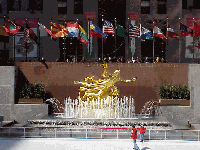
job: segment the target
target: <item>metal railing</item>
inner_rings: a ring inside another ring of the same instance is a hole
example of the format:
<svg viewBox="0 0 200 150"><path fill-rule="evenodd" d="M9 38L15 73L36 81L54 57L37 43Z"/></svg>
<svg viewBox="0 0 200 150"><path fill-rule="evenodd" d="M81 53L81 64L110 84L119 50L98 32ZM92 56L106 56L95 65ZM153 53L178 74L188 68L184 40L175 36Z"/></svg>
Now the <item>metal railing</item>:
<svg viewBox="0 0 200 150"><path fill-rule="evenodd" d="M129 139L131 134L131 129L129 128L83 128L61 127L0 127L0 138L70 138L97 139ZM186 129L147 129L144 135L144 139L147 140L190 140L199 141L199 132L200 130ZM139 138L139 133L138 135L138 140Z"/></svg>

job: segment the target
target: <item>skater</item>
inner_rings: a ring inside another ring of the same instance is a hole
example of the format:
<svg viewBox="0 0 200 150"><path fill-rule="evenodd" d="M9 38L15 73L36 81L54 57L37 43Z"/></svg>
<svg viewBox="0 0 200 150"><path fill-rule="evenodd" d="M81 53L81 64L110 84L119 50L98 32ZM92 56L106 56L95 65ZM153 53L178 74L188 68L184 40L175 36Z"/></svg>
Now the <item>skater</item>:
<svg viewBox="0 0 200 150"><path fill-rule="evenodd" d="M140 128L139 127L140 131L140 142L144 142L143 137L144 139L144 135L146 128L142 127L144 126L142 124Z"/></svg>
<svg viewBox="0 0 200 150"><path fill-rule="evenodd" d="M139 129L134 127L136 126L132 125L132 131L131 138L133 139L134 147L133 149L139 150L139 148L136 143L137 135L137 130Z"/></svg>

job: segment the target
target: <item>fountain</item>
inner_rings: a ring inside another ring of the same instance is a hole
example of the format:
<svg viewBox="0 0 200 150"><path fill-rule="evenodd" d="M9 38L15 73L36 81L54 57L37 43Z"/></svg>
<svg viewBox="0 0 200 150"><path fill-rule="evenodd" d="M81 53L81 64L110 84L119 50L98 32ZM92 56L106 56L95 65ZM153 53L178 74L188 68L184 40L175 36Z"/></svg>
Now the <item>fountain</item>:
<svg viewBox="0 0 200 150"><path fill-rule="evenodd" d="M65 107L63 107L61 103L58 108L59 101L55 99L49 99L45 101L48 102L52 105L54 112L52 119L48 120L47 121L45 117L43 120L29 120L28 122L33 125L51 125L56 126L54 125L77 126L85 126L89 125L93 126L103 126L107 125L112 126L129 126L132 124L136 124L133 120L137 120L138 124L147 120L141 120L142 119L152 119L152 117L146 114L142 115L135 115L135 107L134 100L131 96L129 97L124 96L123 98L119 98L119 91L115 85L119 81L123 82L128 83L135 81L138 77L135 77L129 80L125 80L120 78L120 70L115 70L113 74L107 74L107 64L102 64L104 71L102 74L100 79L96 80L95 81L94 76L90 77L86 77L83 82L79 81L74 81L74 84L79 84L84 85L79 88L79 94L77 99L65 98ZM151 124L149 125L155 124L155 125L159 123L146 122L146 124ZM61 109L65 113L58 113ZM163 123L163 126L169 124L167 123ZM140 123L138 120L140 119Z"/></svg>
<svg viewBox="0 0 200 150"><path fill-rule="evenodd" d="M134 99L130 97L131 98L126 97L119 99L120 98L115 98L114 101L105 102L107 101L105 100L106 99L102 100L99 99L95 101L94 99L92 100L88 103L87 101L85 102L79 103L79 100L77 99L73 100L69 98L66 98L65 103L65 111L63 116L59 116L59 117L68 118L88 118L92 119L97 118L104 118L108 119L115 118L134 118L135 114L135 110ZM100 103L100 105L97 104Z"/></svg>

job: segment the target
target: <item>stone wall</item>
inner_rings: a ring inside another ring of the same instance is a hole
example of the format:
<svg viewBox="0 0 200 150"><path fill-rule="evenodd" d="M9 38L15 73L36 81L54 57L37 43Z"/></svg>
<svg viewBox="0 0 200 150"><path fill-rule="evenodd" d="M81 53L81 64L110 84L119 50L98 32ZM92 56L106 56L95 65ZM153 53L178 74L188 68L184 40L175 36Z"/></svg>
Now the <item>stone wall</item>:
<svg viewBox="0 0 200 150"><path fill-rule="evenodd" d="M190 106L160 106L160 110L161 109L163 115L169 119L169 121L173 122L175 124L187 124L187 123L189 119L190 123L200 123L200 75L199 77L200 71L200 65L196 64L189 64L188 69L188 84L190 91Z"/></svg>
<svg viewBox="0 0 200 150"><path fill-rule="evenodd" d="M13 66L1 66L0 69L0 113L1 119L0 121L11 121L15 120L24 124L26 123L26 120L35 117L41 117L48 114L48 105L46 104L15 104L15 93L16 81L15 76L18 77L18 69ZM23 80L18 80L18 82L23 82ZM16 75L15 73L16 71Z"/></svg>
<svg viewBox="0 0 200 150"><path fill-rule="evenodd" d="M14 103L14 95L15 77L15 67L11 66L1 66L0 69L0 116L4 116L4 121L9 121L13 119L11 118L13 113Z"/></svg>
<svg viewBox="0 0 200 150"><path fill-rule="evenodd" d="M15 104L14 107L14 112L13 116L12 116L14 120L15 120L21 124L26 124L27 120L32 119L39 119L46 115L48 115L48 104Z"/></svg>

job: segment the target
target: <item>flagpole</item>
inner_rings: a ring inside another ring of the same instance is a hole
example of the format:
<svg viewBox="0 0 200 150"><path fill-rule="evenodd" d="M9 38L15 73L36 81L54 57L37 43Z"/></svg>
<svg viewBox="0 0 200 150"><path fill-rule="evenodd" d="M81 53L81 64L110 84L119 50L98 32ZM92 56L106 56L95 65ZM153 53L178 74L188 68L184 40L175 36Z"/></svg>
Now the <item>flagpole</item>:
<svg viewBox="0 0 200 150"><path fill-rule="evenodd" d="M4 15L4 25L6 28L6 17ZM5 39L4 41L4 50L6 50ZM10 29L9 28L9 30L10 30Z"/></svg>
<svg viewBox="0 0 200 150"><path fill-rule="evenodd" d="M115 59L116 57L116 49L117 51L116 46L116 42L117 30L116 21L116 17L115 19Z"/></svg>
<svg viewBox="0 0 200 150"><path fill-rule="evenodd" d="M26 44L26 62L27 62L27 39L25 44ZM25 20L26 21L26 32L27 32L27 19ZM24 37L27 38L27 37ZM28 34L26 33L26 34ZM26 35L26 36L28 36Z"/></svg>
<svg viewBox="0 0 200 150"><path fill-rule="evenodd" d="M182 18L179 18L179 33L180 31L179 36L179 62L180 64L181 51L181 39L180 41L181 36L180 25L180 19Z"/></svg>
<svg viewBox="0 0 200 150"><path fill-rule="evenodd" d="M76 63L77 61L77 42L78 44L77 40L78 42L78 36L76 39ZM76 23L78 23L78 19L76 19Z"/></svg>
<svg viewBox="0 0 200 150"><path fill-rule="evenodd" d="M153 35L153 64L154 62L154 39L155 37ZM153 34L155 29L154 28L155 28L154 24L154 20L153 22Z"/></svg>
<svg viewBox="0 0 200 150"><path fill-rule="evenodd" d="M37 47L38 45L38 61L40 61L40 33L38 21L39 23L40 21L39 17L37 21L37 27L38 33L37 37L38 35L38 42Z"/></svg>
<svg viewBox="0 0 200 150"><path fill-rule="evenodd" d="M104 43L103 38L103 30L104 32L103 27L103 20L104 22L103 18L103 14L102 17L102 63L103 61L103 41Z"/></svg>
<svg viewBox="0 0 200 150"><path fill-rule="evenodd" d="M130 45L129 39L130 41L129 37L130 39L129 34L129 17L128 20L128 55L129 53L129 43ZM132 56L132 51L131 54Z"/></svg>
<svg viewBox="0 0 200 150"><path fill-rule="evenodd" d="M167 38L166 44L165 55L168 48L168 30L166 34ZM167 15L167 30L168 28L168 19L169 19ZM165 57L165 62L166 60L166 55Z"/></svg>
<svg viewBox="0 0 200 150"><path fill-rule="evenodd" d="M66 37L63 37L64 41L64 63L66 59L66 46L65 48L66 44ZM66 27L64 26L65 24L65 17L64 20L63 26Z"/></svg>
<svg viewBox="0 0 200 150"><path fill-rule="evenodd" d="M194 51L195 53L194 44L194 33L195 35L194 28L194 17L193 19L193 63L194 61Z"/></svg>
<svg viewBox="0 0 200 150"><path fill-rule="evenodd" d="M89 42L88 46L89 56L89 62L90 60L90 18L88 18L88 38Z"/></svg>
<svg viewBox="0 0 200 150"><path fill-rule="evenodd" d="M15 33L14 35L14 63L15 61ZM13 20L15 23L15 18Z"/></svg>

